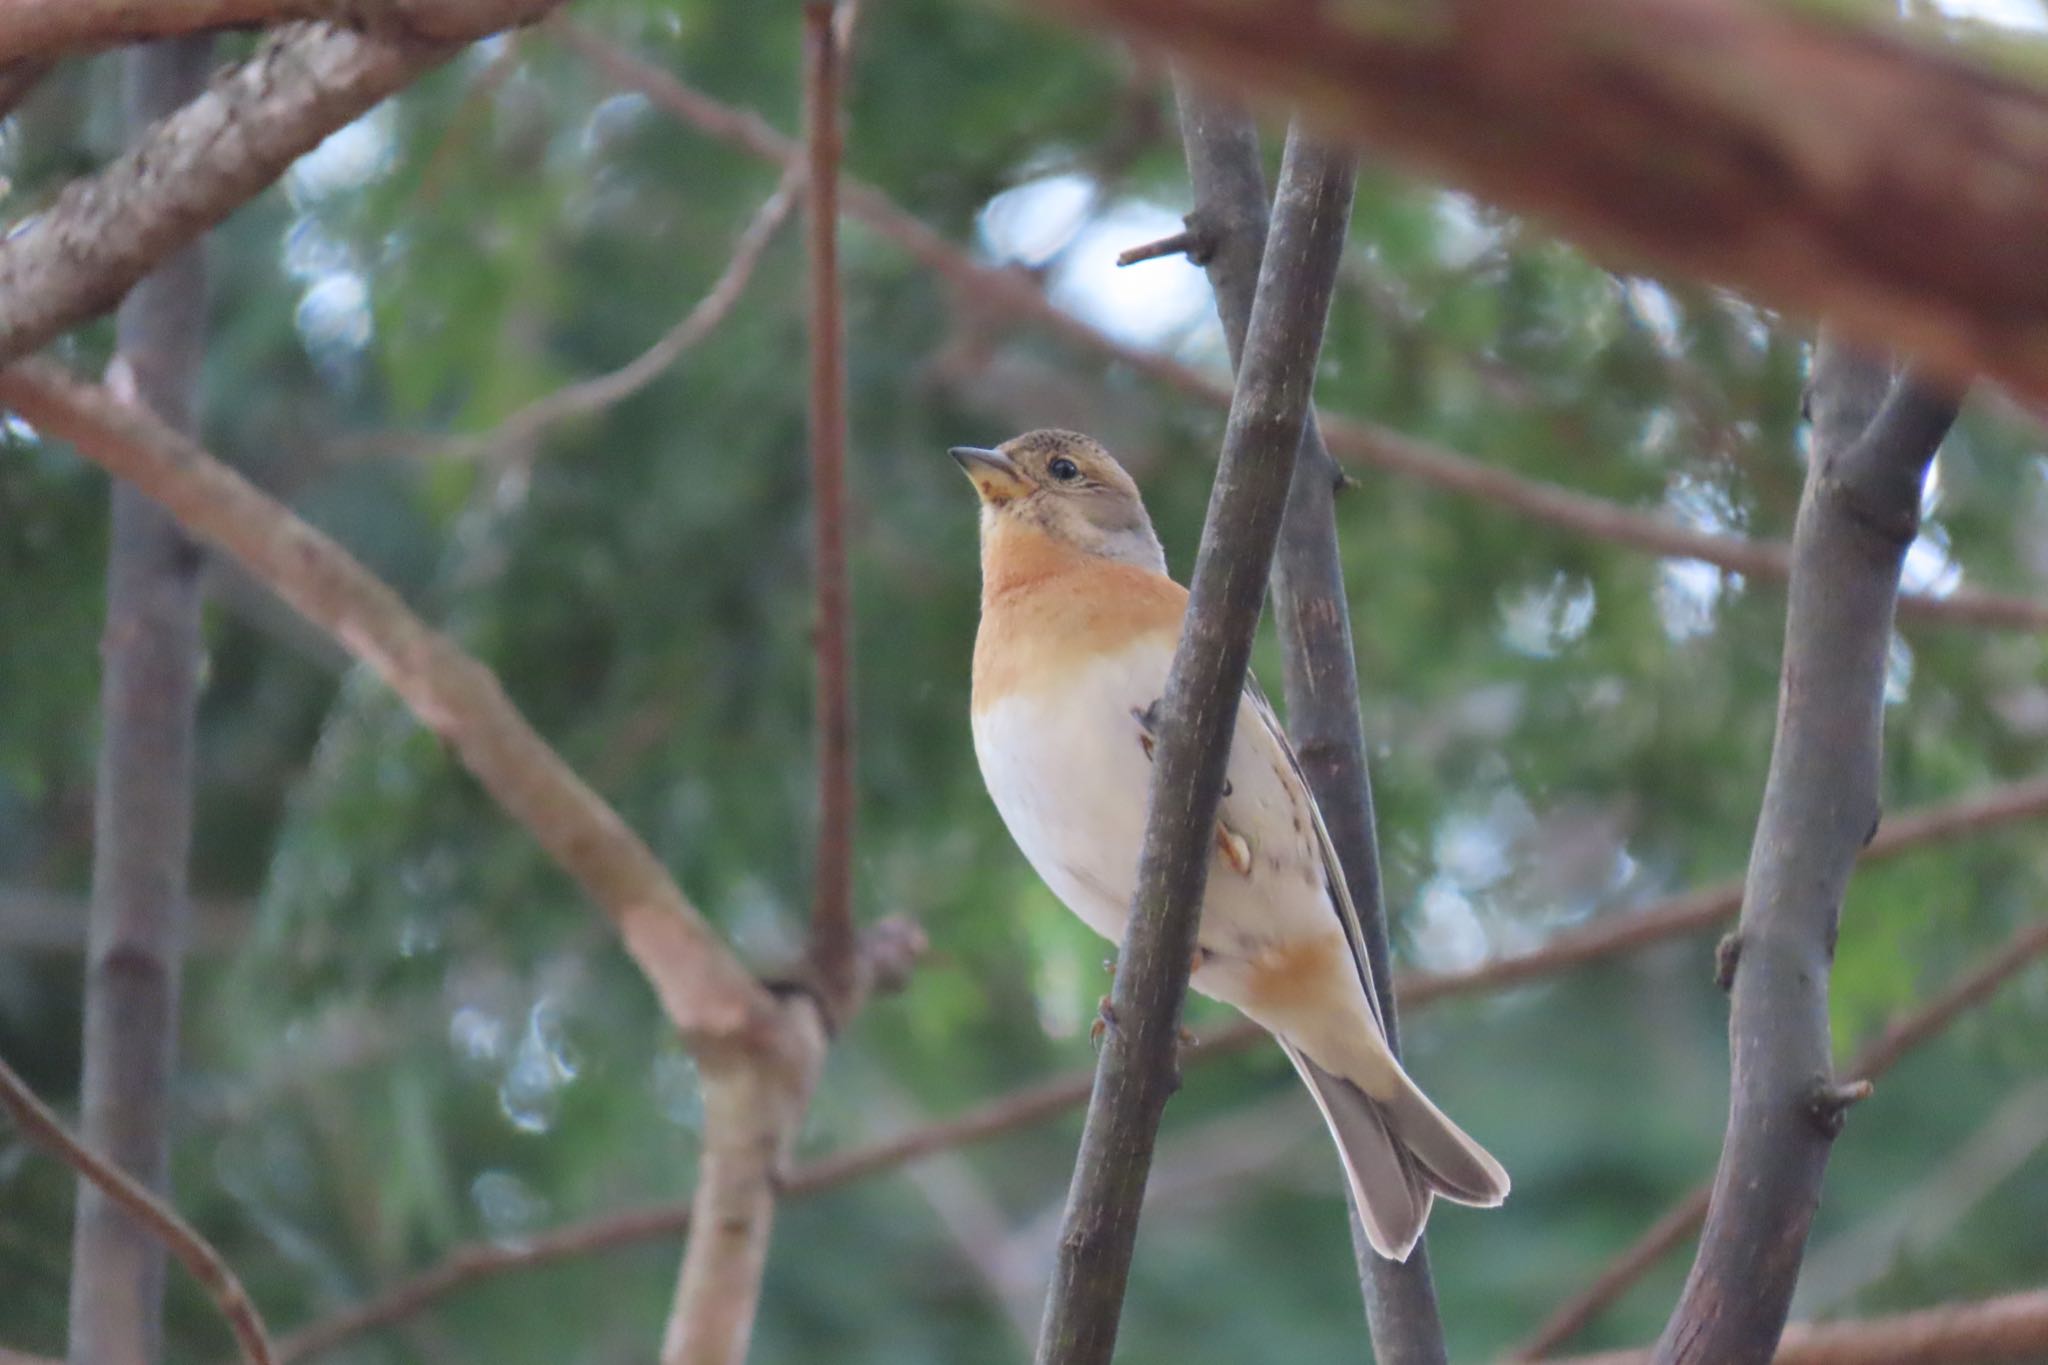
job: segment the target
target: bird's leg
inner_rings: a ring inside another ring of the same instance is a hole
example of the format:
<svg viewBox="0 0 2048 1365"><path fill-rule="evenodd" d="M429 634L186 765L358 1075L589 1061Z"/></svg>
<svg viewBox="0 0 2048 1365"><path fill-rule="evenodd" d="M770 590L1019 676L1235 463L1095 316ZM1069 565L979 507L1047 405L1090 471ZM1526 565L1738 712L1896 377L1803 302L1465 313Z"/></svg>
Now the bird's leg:
<svg viewBox="0 0 2048 1365"><path fill-rule="evenodd" d="M1161 699L1156 699L1145 708L1131 708L1131 714L1138 727L1140 744L1148 760L1154 759L1156 743L1156 721Z"/></svg>
<svg viewBox="0 0 2048 1365"><path fill-rule="evenodd" d="M1106 1032L1117 1024L1117 1013L1109 995L1104 995L1099 1001L1097 1018L1092 1022L1089 1034L1091 1045L1099 1047Z"/></svg>

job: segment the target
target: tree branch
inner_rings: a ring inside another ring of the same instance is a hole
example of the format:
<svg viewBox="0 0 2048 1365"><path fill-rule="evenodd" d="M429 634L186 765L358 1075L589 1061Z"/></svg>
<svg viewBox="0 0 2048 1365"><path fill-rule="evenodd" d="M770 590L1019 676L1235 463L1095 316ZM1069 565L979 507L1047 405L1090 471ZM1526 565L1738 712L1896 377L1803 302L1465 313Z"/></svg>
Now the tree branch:
<svg viewBox="0 0 2048 1365"><path fill-rule="evenodd" d="M515 1247L485 1242L457 1249L435 1266L365 1301L290 1335L279 1346L281 1361L298 1361L421 1310L433 1301L483 1279L680 1234L688 1225L690 1207L685 1203L601 1217L528 1238ZM1507 989L1708 929L1732 916L1739 907L1741 886L1733 883L1673 897L1638 910L1609 916L1531 952L1448 975L1400 974L1395 981L1398 1005L1409 1012L1437 1002ZM783 1184L784 1199L808 1197L943 1152L1047 1121L1087 1101L1095 1074L1091 1068L1055 1076L993 1098L960 1115L812 1162L790 1172ZM1968 798L1914 811L1887 823L1863 856L1872 862L2048 815L2048 778L2002 785ZM1203 1032L1181 1055L1182 1063L1195 1065L1240 1054L1266 1039L1262 1029L1240 1021Z"/></svg>
<svg viewBox="0 0 2048 1365"><path fill-rule="evenodd" d="M836 1028L852 990L855 931L852 906L855 800L851 660L851 604L846 542L847 482L846 370L838 253L839 175L843 138L840 124L844 74L832 0L809 0L804 9L804 114L809 182L807 233L811 309L809 391L810 467L813 496L813 571L815 583L815 711L819 796L809 960L829 1019Z"/></svg>
<svg viewBox="0 0 2048 1365"><path fill-rule="evenodd" d="M69 441L84 456L147 493L193 534L227 552L391 686L426 725L444 738L503 808L526 828L609 916L677 1028L707 1062L727 1050L771 1043L776 1032L774 1002L691 906L657 859L606 804L532 731L489 670L426 625L343 549L156 418L42 360L24 360L0 372L0 400L47 436Z"/></svg>
<svg viewBox="0 0 2048 1365"><path fill-rule="evenodd" d="M1883 1317L1855 1321L1792 1324L1785 1332L1773 1365L1989 1365L1993 1362L2036 1362L2048 1351L2048 1291L2034 1291L1974 1302L1949 1304ZM1622 1351L1570 1358L1569 1365L1642 1365L1652 1359L1648 1351Z"/></svg>
<svg viewBox="0 0 2048 1365"><path fill-rule="evenodd" d="M1832 321L1865 342L1896 347L1957 380L1981 371L2036 399L2048 398L2048 288L2030 268L2032 246L2048 228L2048 97L2033 86L1912 41L1902 27L1828 9L1737 0L1584 0L1568 6L1528 6L1508 0L1459 0L1418 18L1399 10L1363 13L1344 0L1300 0L1279 10L1219 0L1061 0L1056 8L1077 19L1110 25L1238 87L1285 100L1313 120L1514 210L1538 216L1609 256L1745 290L1764 303Z"/></svg>
<svg viewBox="0 0 2048 1365"><path fill-rule="evenodd" d="M27 1139L63 1161L160 1240L211 1297L234 1334L244 1360L251 1365L269 1365L275 1359L261 1315L230 1267L211 1245L151 1191L77 1140L6 1062L0 1061L0 1105L8 1110Z"/></svg>
<svg viewBox="0 0 2048 1365"><path fill-rule="evenodd" d="M641 392L720 326L736 308L766 251L796 205L806 174L799 165L790 167L741 232L723 270L703 296L671 328L644 351L619 368L567 384L521 406L487 432L446 442L428 442L427 447L461 459L486 458L501 452L530 449L542 434L561 422L602 411Z"/></svg>
<svg viewBox="0 0 2048 1365"><path fill-rule="evenodd" d="M2048 952L2048 919L2022 926L1998 950L1920 1006L1897 1017L1859 1051L1844 1073L1853 1081L1876 1082L1910 1052L1941 1034L1964 1013L1989 1000L2010 978ZM1633 1244L1617 1256L1582 1292L1566 1302L1510 1355L1516 1359L1538 1359L1556 1350L1617 1301L1638 1279L1699 1228L1707 1213L1711 1184L1702 1184L1669 1209Z"/></svg>
<svg viewBox="0 0 2048 1365"><path fill-rule="evenodd" d="M117 482L112 489L99 744L80 1083L82 1141L152 1191L168 1187L170 1088L175 1073L193 816L193 757L201 650L201 553L172 520L136 489ZM114 1360L154 1361L162 1356L163 1242L90 1184L80 1191L74 1223L69 1306L69 1356L78 1365ZM118 315L113 380L175 428L190 432L206 331L206 266L198 245L167 259L125 299ZM157 115L183 104L203 83L211 58L211 40L200 37L130 52L123 75L130 138L140 138Z"/></svg>
<svg viewBox="0 0 2048 1365"><path fill-rule="evenodd" d="M1340 476L1311 410L1305 422L1271 582L1289 730L1306 778L1324 817L1359 917L1387 1042L1398 1057L1398 1031L1370 781L1358 704L1358 682L1333 501ZM1175 85L1194 200L1188 236L1198 240L1234 367L1240 364L1267 235L1267 200L1255 126L1244 108L1208 93L1183 77ZM1424 1241L1419 1239L1405 1262L1373 1254L1351 1208L1353 1243L1377 1362L1426 1365L1446 1360L1446 1349ZM1328 195L1348 202L1354 169L1349 158L1330 153L1301 169L1317 171L1329 182Z"/></svg>
<svg viewBox="0 0 2048 1365"><path fill-rule="evenodd" d="M0 364L28 354L68 328L104 311L161 259L188 244L274 180L290 163L337 129L458 50L463 42L541 13L556 0L398 0L399 13L449 18L432 39L357 33L322 22L291 24L268 36L249 59L215 79L205 92L162 120L139 143L99 172L68 184L49 208L0 241ZM68 0L44 7L60 15L87 8ZM119 5L140 13L155 7Z"/></svg>
<svg viewBox="0 0 2048 1365"><path fill-rule="evenodd" d="M1955 410L1954 401L1824 341L1814 364L1816 419L1806 489L1796 524L1779 719L1745 891L1730 1022L1732 1078L1728 1128L1698 1257L1656 1354L1662 1363L1768 1361L1783 1326L1839 1115L1826 1090L1832 1070L1826 993L1841 903L1856 857L1877 826L1883 694L1900 567L1916 531L1921 482Z"/></svg>
<svg viewBox="0 0 2048 1365"><path fill-rule="evenodd" d="M1787 545L1697 531L1672 520L1524 476L1377 425L1322 413L1321 432L1329 450L1349 462L1412 478L1448 492L1500 505L1536 522L1662 557L1699 560L1758 581L1784 582L1791 564ZM987 266L910 215L873 186L848 178L842 186L845 212L897 246L978 307L1037 326L1074 348L1124 367L1184 396L1218 407L1229 406L1230 386L1165 354L1120 341L1052 304L1038 284L1022 272ZM780 165L799 149L757 114L722 103L572 22L557 18L547 30L617 84L645 95L655 106L713 138ZM1900 599L1900 612L1913 620L2048 632L2048 603L1965 587L1943 598L1913 593Z"/></svg>
<svg viewBox="0 0 2048 1365"><path fill-rule="evenodd" d="M327 21L338 27L374 33L391 39L461 44L498 28L530 21L551 7L555 0L146 0L15 0L9 7L9 24L0 34L0 62L79 55L125 45L238 29L268 28L300 21Z"/></svg>
<svg viewBox="0 0 2048 1365"><path fill-rule="evenodd" d="M1177 1037L1213 844L1214 825L1255 627L1306 417L1327 313L1350 211L1350 178L1325 176L1323 156L1299 136L1291 136L1191 590L1186 619L1167 683L1137 888L1112 991L1115 1022L1104 1045L1069 1197L1037 1355L1042 1365L1108 1362L1113 1349L1152 1149L1165 1103L1178 1084Z"/></svg>

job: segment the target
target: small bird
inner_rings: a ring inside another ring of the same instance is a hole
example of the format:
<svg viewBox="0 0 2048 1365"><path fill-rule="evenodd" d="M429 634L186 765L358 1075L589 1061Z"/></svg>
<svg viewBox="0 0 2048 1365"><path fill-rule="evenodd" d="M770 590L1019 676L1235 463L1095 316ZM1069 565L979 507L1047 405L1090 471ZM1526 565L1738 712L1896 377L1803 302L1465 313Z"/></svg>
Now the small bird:
<svg viewBox="0 0 2048 1365"><path fill-rule="evenodd" d="M1090 927L1120 944L1133 897L1149 789L1153 720L1181 629L1188 593L1167 575L1162 550L1132 477L1095 441L1078 433L1039 429L992 448L951 449L980 495L982 599L973 663L972 732L985 785L1016 843L1047 886ZM1391 1053L1372 994L1357 915L1323 822L1291 748L1255 683L1248 682L1237 719L1191 979L1194 989L1234 1007L1274 1035L1306 1083L1336 1142L1354 1204L1376 1252L1405 1261L1421 1233L1435 1195L1482 1208L1501 1204L1510 1189L1504 1168L1424 1096Z"/></svg>

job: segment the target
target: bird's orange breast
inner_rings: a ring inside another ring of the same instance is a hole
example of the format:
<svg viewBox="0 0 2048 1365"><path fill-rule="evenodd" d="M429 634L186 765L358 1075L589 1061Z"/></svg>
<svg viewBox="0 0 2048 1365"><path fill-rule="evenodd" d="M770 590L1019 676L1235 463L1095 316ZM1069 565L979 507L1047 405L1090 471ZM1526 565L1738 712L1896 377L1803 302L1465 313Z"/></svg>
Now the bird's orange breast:
<svg viewBox="0 0 2048 1365"><path fill-rule="evenodd" d="M1087 554L1032 527L999 521L984 534L982 611L973 662L973 708L977 713L1012 695L1054 689L1078 667L1154 636L1170 652L1178 635L1188 598L1185 589L1168 577L1148 569Z"/></svg>

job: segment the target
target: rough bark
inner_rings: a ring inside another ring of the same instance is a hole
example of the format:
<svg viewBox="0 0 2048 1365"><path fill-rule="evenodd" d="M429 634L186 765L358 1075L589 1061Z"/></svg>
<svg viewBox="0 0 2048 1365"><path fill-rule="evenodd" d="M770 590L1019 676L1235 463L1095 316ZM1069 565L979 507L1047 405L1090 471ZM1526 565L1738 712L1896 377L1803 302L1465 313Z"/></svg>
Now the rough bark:
<svg viewBox="0 0 2048 1365"><path fill-rule="evenodd" d="M1749 0L1575 0L1570 4L1451 0L1421 8L1328 0L1252 5L1222 0L1057 0L1061 13L1111 26L1233 85L1284 101L1327 130L1367 143L1508 208L1534 215L1613 260L1740 288L1762 302L1807 316L1826 316L1849 335L1895 348L1953 378L1985 373L2036 399L2048 399L2048 283L2036 268L2037 244L2048 236L2048 94L1907 38L1878 12Z"/></svg>
<svg viewBox="0 0 2048 1365"><path fill-rule="evenodd" d="M1738 923L1730 1026L1732 1077L1728 1126L1699 1254L1656 1354L1663 1363L1768 1361L1782 1330L1832 1141L1853 1092L1834 1080L1827 1008L1828 981L1842 900L1857 855L1877 830L1884 686L1900 568L1916 530L1924 474L1955 413L1954 399L1828 342L1814 361L1814 442L1795 530L1778 725Z"/></svg>
<svg viewBox="0 0 2048 1365"><path fill-rule="evenodd" d="M98 172L68 184L48 209L0 240L0 363L28 354L68 328L105 311L160 260L192 241L274 180L292 161L399 88L453 55L464 42L516 22L528 21L550 6L537 0L420 0L421 7L447 20L430 40L401 24L396 32L359 32L324 22L291 23L266 38L250 58L214 79L203 93L164 117L129 151Z"/></svg>
<svg viewBox="0 0 2048 1365"><path fill-rule="evenodd" d="M84 999L81 1101L83 1142L158 1195L168 1187L170 1084L175 1070L193 808L194 732L200 663L201 553L172 520L136 489L119 482L112 489L106 620L102 638L101 745L97 764L93 870ZM69 1355L75 1365L154 1362L162 1357L163 1242L99 1187L85 1183L78 1195L70 1286ZM198 244L168 258L127 297L117 319L116 381L169 425L192 431L205 333L207 268ZM188 39L130 53L125 74L127 115L132 137L201 88L210 59L210 40Z"/></svg>
<svg viewBox="0 0 2048 1365"><path fill-rule="evenodd" d="M1041 1365L1107 1362L1113 1350L1153 1145L1165 1103L1178 1083L1178 1034L1213 842L1214 823L1257 618L1304 423L1349 210L1349 185L1337 200L1323 199L1321 177L1291 168L1319 153L1291 138L1278 202L1193 579L1189 607L1164 697L1138 885L1112 992L1114 1019L1103 1048L1066 1209L1038 1352Z"/></svg>
<svg viewBox="0 0 2048 1365"><path fill-rule="evenodd" d="M1330 451L1347 462L1412 478L1450 493L1496 504L1528 520L1662 557L1697 559L1757 581L1783 582L1789 572L1789 546L1696 530L1653 511L1636 509L1529 477L1371 423L1323 413L1319 427ZM1072 346L1204 404L1228 407L1231 387L1161 351L1123 342L1056 306L1027 274L983 264L955 243L933 231L869 183L844 178L843 209L937 275L970 307L1032 324ZM621 86L639 91L665 111L709 136L766 160L784 164L797 146L757 114L722 103L569 21L556 21L549 30ZM1915 594L1902 599L1901 612L1914 620L2035 631L2048 630L2048 603L1966 587L1942 597Z"/></svg>
<svg viewBox="0 0 2048 1365"><path fill-rule="evenodd" d="M1290 735L1335 847L1358 912L1387 1039L1398 1055L1398 1032L1369 773L1358 703L1358 681L1335 517L1335 493L1341 478L1312 410L1305 421L1270 586L1282 656L1283 689ZM1240 364L1267 234L1267 200L1255 126L1247 110L1183 78L1176 81L1184 147L1195 197L1189 220L1190 246L1209 276L1233 365ZM1373 1254L1352 1209L1352 1234L1376 1361L1383 1365L1441 1365L1447 1352L1423 1239L1402 1263ZM1328 181L1327 197L1349 203L1353 169L1350 158L1332 151L1300 167Z"/></svg>

